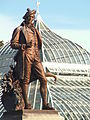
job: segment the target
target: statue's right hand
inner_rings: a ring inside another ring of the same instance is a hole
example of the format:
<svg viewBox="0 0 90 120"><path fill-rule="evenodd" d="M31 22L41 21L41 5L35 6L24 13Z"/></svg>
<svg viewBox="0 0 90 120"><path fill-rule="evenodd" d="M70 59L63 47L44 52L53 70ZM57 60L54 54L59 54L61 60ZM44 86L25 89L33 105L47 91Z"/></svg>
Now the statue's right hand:
<svg viewBox="0 0 90 120"><path fill-rule="evenodd" d="M26 48L26 44L21 44L21 50L25 50Z"/></svg>

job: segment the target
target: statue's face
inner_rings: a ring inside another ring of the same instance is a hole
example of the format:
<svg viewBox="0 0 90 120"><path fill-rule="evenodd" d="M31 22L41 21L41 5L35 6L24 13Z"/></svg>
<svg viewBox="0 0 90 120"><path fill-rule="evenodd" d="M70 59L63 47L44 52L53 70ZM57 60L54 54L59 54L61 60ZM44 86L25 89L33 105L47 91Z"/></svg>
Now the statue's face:
<svg viewBox="0 0 90 120"><path fill-rule="evenodd" d="M35 18L35 15L33 15L29 17L28 16L27 21L30 25L31 24Z"/></svg>

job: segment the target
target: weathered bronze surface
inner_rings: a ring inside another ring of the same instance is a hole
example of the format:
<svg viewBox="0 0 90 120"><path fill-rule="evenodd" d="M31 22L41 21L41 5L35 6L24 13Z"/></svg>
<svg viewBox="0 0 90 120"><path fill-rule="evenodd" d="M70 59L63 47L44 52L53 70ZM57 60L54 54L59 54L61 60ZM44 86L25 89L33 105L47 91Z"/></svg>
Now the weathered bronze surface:
<svg viewBox="0 0 90 120"><path fill-rule="evenodd" d="M2 80L2 84L1 85L3 90L3 94L1 100L6 111L11 111L20 110L24 109L24 102L22 94L22 89L21 89L19 80L15 79L13 74L15 73L14 70L13 66L12 68L11 66L11 70L7 71L9 72L5 74Z"/></svg>
<svg viewBox="0 0 90 120"><path fill-rule="evenodd" d="M24 105L25 103L24 109L31 109L31 106L29 102L28 101L27 95L28 91L28 87L29 83L38 79L39 79L40 83L40 91L43 102L43 109L54 109L50 107L49 106L47 103L47 80L44 72L43 67L41 63L39 50L41 49L42 45L42 40L39 31L34 27L34 23L35 15L36 11L35 10L31 10L28 8L26 13L23 17L24 20L19 27L16 28L13 32L11 42L11 48L13 49L17 49L18 51L14 58L16 65L14 69L13 70L13 80L15 80L15 81L13 84L15 86L19 85L20 89L21 88L23 100L24 100ZM17 80L19 80L19 83L17 82L16 81ZM33 70L33 75L32 73ZM48 74L47 75L48 77Z"/></svg>

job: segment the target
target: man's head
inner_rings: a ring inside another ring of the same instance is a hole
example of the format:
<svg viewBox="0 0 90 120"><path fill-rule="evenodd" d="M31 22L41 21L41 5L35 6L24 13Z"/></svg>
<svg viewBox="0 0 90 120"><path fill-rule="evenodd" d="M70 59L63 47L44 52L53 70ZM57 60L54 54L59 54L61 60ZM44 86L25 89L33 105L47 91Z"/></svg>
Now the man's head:
<svg viewBox="0 0 90 120"><path fill-rule="evenodd" d="M35 18L36 11L35 10L31 10L28 8L27 7L27 12L26 13L23 17L24 20L29 23L33 23L32 22Z"/></svg>

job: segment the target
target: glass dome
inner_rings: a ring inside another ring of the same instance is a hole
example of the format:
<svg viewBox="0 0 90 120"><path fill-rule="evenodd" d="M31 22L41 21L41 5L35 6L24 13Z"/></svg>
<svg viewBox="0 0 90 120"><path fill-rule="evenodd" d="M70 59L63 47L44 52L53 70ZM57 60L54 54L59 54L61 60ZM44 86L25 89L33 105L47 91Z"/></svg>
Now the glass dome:
<svg viewBox="0 0 90 120"><path fill-rule="evenodd" d="M90 76L89 78L90 72L90 53L79 45L67 39L63 38L50 30L45 24L39 14L38 13L35 25L36 27L39 31L41 35L43 42L42 49L40 52L42 62L45 68L51 72L57 74L58 79L55 85L52 78L48 78L48 103L50 103L54 108L58 110L59 114L65 118L67 120L89 120L90 118ZM10 42L7 42L0 50L0 76L2 79L3 74L7 73L11 64L15 64L13 60L13 58L17 51L12 49L10 46ZM31 101L33 108L38 109L42 109L42 100L40 96L39 89L40 86L39 81L30 84L28 91L28 96ZM2 103L0 101L0 115L1 117L4 110ZM0 98L1 100L2 93L2 89L0 86Z"/></svg>

